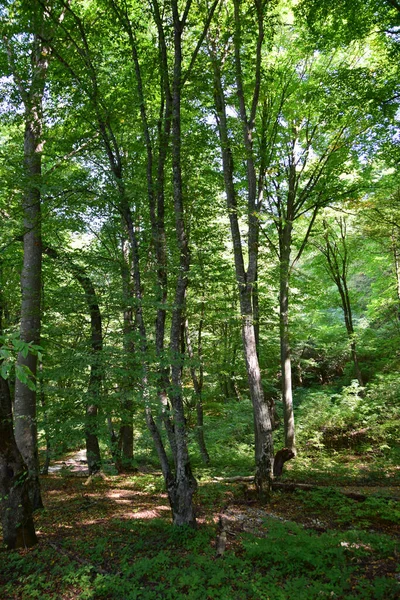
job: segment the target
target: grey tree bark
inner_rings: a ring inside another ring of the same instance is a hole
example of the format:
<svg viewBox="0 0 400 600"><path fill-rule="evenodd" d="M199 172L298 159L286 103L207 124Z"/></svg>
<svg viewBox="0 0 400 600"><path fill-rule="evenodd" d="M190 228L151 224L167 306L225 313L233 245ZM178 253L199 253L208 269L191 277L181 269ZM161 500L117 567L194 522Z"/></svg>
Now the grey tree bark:
<svg viewBox="0 0 400 600"><path fill-rule="evenodd" d="M42 256L41 215L41 183L43 140L42 132L43 126L42 104L48 67L48 49L42 42L45 20L43 7L35 4L30 15L31 26L33 31L30 54L31 72L29 85L20 78L16 59L11 45L7 44L9 60L24 106L25 131L24 136L24 187L22 199L23 224L24 228L23 241L23 265L21 275L21 290L22 296L20 330L21 340L40 344ZM18 379L15 386L14 418L15 422L15 437L20 451L29 471L31 482L30 492L31 500L34 509L42 507L39 478L39 467L37 442L36 403L36 391ZM20 352L17 359L18 366L28 368L35 380L37 371L37 356L29 352L25 358Z"/></svg>
<svg viewBox="0 0 400 600"><path fill-rule="evenodd" d="M138 55L130 23L127 5L116 0L110 0L110 4L130 39L143 127L144 143L147 155L148 192L152 229L159 266L158 276L160 307L157 315L156 348L161 363L164 347L166 284L166 267L164 229L164 174L169 140L172 136L172 152L175 219L180 257L179 275L175 290L175 302L172 318L170 351L174 358L170 367L171 375L167 390L167 369L158 372L160 398L165 404L165 421L175 461L174 474L168 463L164 447L148 401L149 376L146 327L143 312L139 242L126 189L123 156L111 123L88 42L84 22L67 2L62 2L80 37L80 42L76 44L79 49L79 56L83 57L84 79L65 60L60 49L52 48L55 55L81 85L89 97L95 112L100 135L103 142L119 199L119 210L123 219L130 246L132 269L132 285L135 311L134 320L140 342L139 346L143 364L142 385L147 423L155 444L163 470L173 514L174 523L195 525L192 498L196 485L191 472L187 449L181 385L180 378L181 366L174 363L180 352L183 310L190 256L185 229L180 160L180 106L181 90L185 79L189 74L206 33L212 15L219 0L214 0L187 71L182 76L181 35L186 23L191 4L189 0L185 6L182 17L178 14L178 2L171 1L174 42L173 59L174 65L172 79L169 72L168 57L169 50L165 37L164 24L157 0L152 1L153 15L158 33L160 52L162 99L160 107L159 152L157 171L157 185L153 186L153 149L148 127ZM169 402L165 401L168 390ZM169 403L172 409L169 415Z"/></svg>
<svg viewBox="0 0 400 600"><path fill-rule="evenodd" d="M282 391L282 397L284 413L284 425L285 447L291 451L295 457L296 452L295 439L295 428L293 406L292 381L291 351L289 333L289 289L290 267L291 241L291 235L292 225L291 221L287 221L283 227L282 236L280 240L280 291L279 295L280 321L280 339Z"/></svg>
<svg viewBox="0 0 400 600"><path fill-rule="evenodd" d="M238 97L240 118L243 130L243 145L246 157L247 177L248 264L246 270L243 253L241 233L239 226L236 191L234 185L234 169L233 156L228 131L225 95L222 82L221 66L215 42L211 41L211 51L214 74L214 95L222 158L225 189L233 246L236 277L239 293L242 322L242 336L250 396L253 408L255 440L256 482L260 495L269 496L273 474L273 444L271 420L267 403L265 402L261 379L261 375L257 352L257 330L254 319L253 294L257 279L259 236L259 222L258 215L262 198L262 186L258 186L254 159L252 138L259 98L261 75L261 50L264 37L263 14L263 3L255 0L254 5L258 27L258 35L256 41L255 81L250 112L248 116L245 101L241 61L241 17L239 0L234 0L234 55L236 78L236 92Z"/></svg>

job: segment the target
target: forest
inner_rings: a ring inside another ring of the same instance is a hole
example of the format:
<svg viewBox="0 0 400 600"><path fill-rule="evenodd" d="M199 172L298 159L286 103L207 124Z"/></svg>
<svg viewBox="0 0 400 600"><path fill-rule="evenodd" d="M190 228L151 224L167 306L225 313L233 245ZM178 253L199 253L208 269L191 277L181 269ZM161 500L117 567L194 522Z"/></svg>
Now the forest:
<svg viewBox="0 0 400 600"><path fill-rule="evenodd" d="M400 373L400 0L9 0L0 0L0 598L4 599L239 600L394 599L400 596L399 546L400 518Z"/></svg>

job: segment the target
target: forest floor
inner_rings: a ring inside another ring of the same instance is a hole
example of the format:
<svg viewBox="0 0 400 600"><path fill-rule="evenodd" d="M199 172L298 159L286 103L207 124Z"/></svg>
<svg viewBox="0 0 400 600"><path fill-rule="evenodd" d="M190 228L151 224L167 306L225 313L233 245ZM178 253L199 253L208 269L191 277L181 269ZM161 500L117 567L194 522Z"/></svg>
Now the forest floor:
<svg viewBox="0 0 400 600"><path fill-rule="evenodd" d="M400 516L398 500L400 493L395 471L375 481L327 479L323 483L316 475L308 477L307 483L317 485L312 489L290 492L277 490L267 506L259 503L253 485L247 481L226 482L205 476L200 479L195 501L199 527L197 531L177 530L171 526L170 510L161 475L156 472L139 472L133 475L108 475L88 480L84 453L79 452L53 464L49 475L42 478L45 509L38 512L35 521L40 545L32 549L13 553L7 561L0 561L0 596L2 600L54 599L179 599L220 600L344 598L394 599L400 596L399 552ZM342 493L363 493L365 500L355 500ZM297 482L289 468L283 481Z"/></svg>

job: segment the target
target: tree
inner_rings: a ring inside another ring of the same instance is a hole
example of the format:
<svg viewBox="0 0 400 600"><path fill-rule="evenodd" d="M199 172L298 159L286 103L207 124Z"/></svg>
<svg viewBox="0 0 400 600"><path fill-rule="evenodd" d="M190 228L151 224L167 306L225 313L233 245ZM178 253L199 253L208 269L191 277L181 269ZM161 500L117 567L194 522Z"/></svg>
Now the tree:
<svg viewBox="0 0 400 600"><path fill-rule="evenodd" d="M8 549L31 547L37 543L33 519L32 507L29 496L30 486L29 473L16 444L13 429L13 423L10 391L7 380L0 376L0 495L1 517L4 543Z"/></svg>
<svg viewBox="0 0 400 600"><path fill-rule="evenodd" d="M265 201L260 212L268 227L261 230L279 260L279 296L281 379L284 414L285 445L291 453L296 454L293 404L291 350L289 324L290 277L307 244L318 213L323 206L347 192L350 186L340 179L344 173L352 168L351 148L354 142L367 126L362 119L362 110L354 103L346 107L338 98L347 76L347 71L353 68L351 62L346 63L341 56L336 57L320 55L315 57L300 54L298 47L291 49L290 42L287 46L288 55L286 66L280 56L280 66L273 69L279 74L271 85L265 110L267 133L261 152L265 155L264 162L267 166L265 181ZM320 90L322 81L325 89ZM298 222L304 225L296 228ZM357 110L358 120L354 118Z"/></svg>
<svg viewBox="0 0 400 600"><path fill-rule="evenodd" d="M327 219L323 221L324 234L323 232L324 245L319 247L326 259L326 269L328 274L335 284L340 295L342 308L354 366L355 372L359 384L362 388L364 385L363 379L359 364L357 351L350 296L348 286L348 281L349 255L347 245L346 236L347 226L344 218L338 218L337 223L338 233L335 233L332 227L328 224Z"/></svg>
<svg viewBox="0 0 400 600"><path fill-rule="evenodd" d="M8 58L9 69L24 107L24 174L22 198L24 256L21 277L22 302L21 307L20 334L23 342L40 344L41 298L42 249L41 218L41 185L43 141L43 100L49 61L49 48L43 41L47 27L47 9L50 4L36 1L32 3L11 3L6 10L10 19L10 27L3 27L2 35ZM14 412L16 440L20 451L28 467L32 484L30 490L33 509L43 507L40 493L36 414L36 388L17 379L15 389L15 399ZM29 369L34 381L37 370L37 356L30 352L25 356L21 352L18 357L18 364ZM23 54L17 56L18 35L24 39L27 61L21 60ZM26 28L22 33L15 30L15 22L20 24L24 17L24 10L28 16L28 22L23 24Z"/></svg>
<svg viewBox="0 0 400 600"><path fill-rule="evenodd" d="M243 54L245 50L242 26L243 15L242 9L250 10L248 4L244 8L238 0L233 1L233 13L226 17L233 22L233 61L234 67L233 80L238 101L238 111L242 135L241 145L246 166L245 187L247 198L246 208L247 220L247 250L248 262L246 267L239 221L238 196L235 187L235 169L231 138L227 115L227 92L224 88L223 68L226 63L225 47L219 40L218 30L209 38L210 53L213 70L215 112L220 142L225 190L233 246L235 269L239 295L242 321L242 335L250 395L254 412L256 480L260 495L269 494L273 464L273 444L271 420L267 403L264 400L260 368L257 353L257 341L254 320L254 291L257 280L259 235L259 213L262 199L263 171L262 165L257 178L257 173L253 143L254 130L260 98L262 53L265 34L264 20L267 13L268 3L260 0L250 3L255 16L255 25L257 29L254 80L247 82L246 89L251 85L252 92L248 108L244 89Z"/></svg>
<svg viewBox="0 0 400 600"><path fill-rule="evenodd" d="M158 370L160 385L159 389L161 398L166 400L167 390L172 411L165 410L165 420L175 461L175 476L171 471L162 441L151 412L149 400L145 400L148 424L159 454L173 512L175 524L195 524L192 503L192 496L196 486L191 471L187 449L181 385L182 360L181 351L185 299L190 261L190 255L184 215L185 211L181 161L181 124L180 109L183 81L188 78L192 64L198 52L217 2L206 15L204 28L194 49L188 71L182 72L182 36L190 9L190 1L180 16L177 2L172 3L171 19L175 27L170 53L170 40L165 28L164 15L157 1L152 3L153 17L159 40L160 54L160 84L161 100L159 112L159 157L156 184L153 180L153 151L147 117L145 92L135 39L127 5L112 2L111 7L128 35L132 55L147 162L148 207L157 260L159 305L155 342L157 354L161 363L164 348L166 284L164 226L164 177L168 143L171 142L173 191L176 239L179 261L175 286L169 344L169 362L170 380L164 367ZM78 11L65 3L66 17L62 30L65 40L77 49L77 56L62 52L60 44L53 45L53 52L75 82L80 85L87 95L89 111L96 122L108 161L117 207L122 217L131 255L134 321L139 337L138 347L142 355L142 387L144 398L148 395L148 388L152 383L149 378L149 344L143 295L140 236L136 227L128 192L130 164L125 161L118 127L108 101L108 82L104 82L103 71L93 58L95 49L102 40L95 37ZM87 6L89 16L94 6ZM170 59L173 66L170 73Z"/></svg>
<svg viewBox="0 0 400 600"><path fill-rule="evenodd" d="M99 406L101 402L101 390L104 376L103 359L102 355L103 347L103 334L102 317L96 292L92 281L83 268L70 260L65 262L81 286L84 292L88 311L90 315L91 347L90 372L87 394L88 400L86 404L85 423L85 429L86 451L89 471L89 475L97 473L101 467L101 459L98 435L98 416ZM46 254L55 259L59 259L60 257L58 252L52 248L48 247L45 250Z"/></svg>

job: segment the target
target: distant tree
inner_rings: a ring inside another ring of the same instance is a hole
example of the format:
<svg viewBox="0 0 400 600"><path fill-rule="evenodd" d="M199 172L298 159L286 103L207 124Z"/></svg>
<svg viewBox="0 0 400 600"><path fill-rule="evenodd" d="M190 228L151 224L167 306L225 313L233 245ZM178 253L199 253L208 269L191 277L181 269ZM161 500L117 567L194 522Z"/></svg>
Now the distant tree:
<svg viewBox="0 0 400 600"><path fill-rule="evenodd" d="M364 387L364 382L359 364L354 326L353 321L352 307L348 284L348 272L350 260L346 236L347 232L346 220L341 216L336 222L336 229L326 220L323 221L323 242L319 247L326 260L325 267L329 276L335 284L339 293L345 322L346 329L350 345L352 359L354 364L355 373L360 386Z"/></svg>

